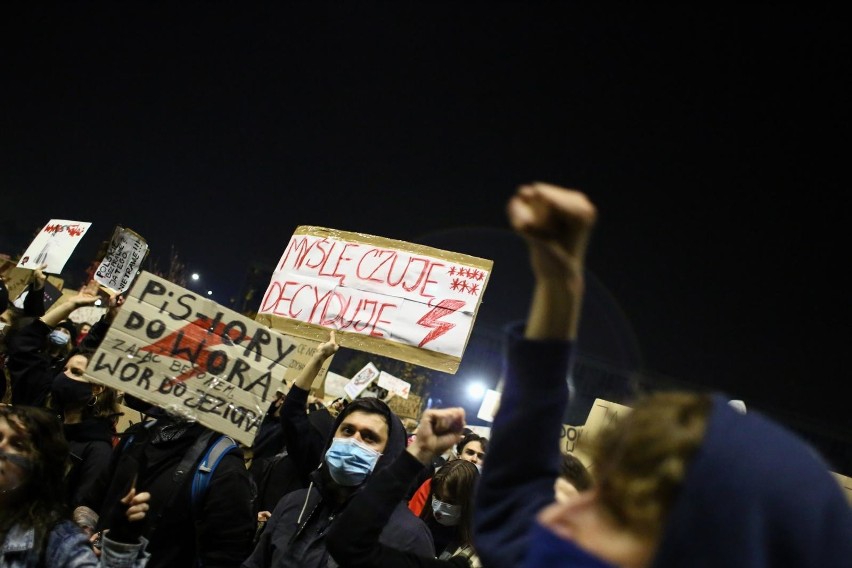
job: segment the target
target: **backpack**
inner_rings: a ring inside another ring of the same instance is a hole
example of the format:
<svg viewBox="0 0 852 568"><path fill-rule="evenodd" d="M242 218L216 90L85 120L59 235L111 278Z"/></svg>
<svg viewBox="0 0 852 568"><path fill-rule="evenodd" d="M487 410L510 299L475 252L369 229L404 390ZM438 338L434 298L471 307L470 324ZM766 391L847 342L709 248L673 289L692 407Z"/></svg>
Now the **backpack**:
<svg viewBox="0 0 852 568"><path fill-rule="evenodd" d="M227 435L220 434L215 443L207 449L200 461L197 460L198 455L203 452L214 432L208 432L198 438L194 445L188 450L175 473L175 481L178 482L185 472L186 468L197 461L191 485L191 505L194 513L205 497L211 479L216 468L224 456L232 450L238 447L235 441ZM120 450L125 451L133 442L136 434L130 434L122 442Z"/></svg>

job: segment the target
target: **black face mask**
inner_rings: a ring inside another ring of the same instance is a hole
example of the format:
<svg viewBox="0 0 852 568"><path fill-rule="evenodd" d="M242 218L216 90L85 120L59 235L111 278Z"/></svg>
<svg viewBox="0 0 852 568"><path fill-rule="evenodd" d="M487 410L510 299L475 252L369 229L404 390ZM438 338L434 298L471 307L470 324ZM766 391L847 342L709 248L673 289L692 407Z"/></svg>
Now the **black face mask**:
<svg viewBox="0 0 852 568"><path fill-rule="evenodd" d="M51 389L51 393L54 405L60 408L66 408L75 406L79 406L89 401L92 397L92 386L90 383L73 380L68 378L63 371L55 377Z"/></svg>

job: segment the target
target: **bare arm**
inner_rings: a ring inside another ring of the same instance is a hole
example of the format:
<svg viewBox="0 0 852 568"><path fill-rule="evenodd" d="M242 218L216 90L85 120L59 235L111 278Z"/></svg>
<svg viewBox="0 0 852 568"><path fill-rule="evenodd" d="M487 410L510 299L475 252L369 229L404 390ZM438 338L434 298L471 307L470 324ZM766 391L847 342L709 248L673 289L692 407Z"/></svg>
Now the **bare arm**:
<svg viewBox="0 0 852 568"><path fill-rule="evenodd" d="M45 315L39 319L52 328L65 319L75 310L80 307L94 304L98 297L98 286L97 282L93 281L84 286L78 293L66 301L61 303L56 304L49 309Z"/></svg>
<svg viewBox="0 0 852 568"><path fill-rule="evenodd" d="M335 333L333 329L330 333L330 338L327 342L320 344L315 352L295 380L293 385L309 392L312 384L326 359L335 353L340 348L336 342Z"/></svg>
<svg viewBox="0 0 852 568"><path fill-rule="evenodd" d="M583 265L591 229L597 216L596 209L583 193L542 183L534 183L520 188L508 205L508 218L514 230L523 236L528 243L535 284L525 336L530 339L575 339L577 334L583 290Z"/></svg>

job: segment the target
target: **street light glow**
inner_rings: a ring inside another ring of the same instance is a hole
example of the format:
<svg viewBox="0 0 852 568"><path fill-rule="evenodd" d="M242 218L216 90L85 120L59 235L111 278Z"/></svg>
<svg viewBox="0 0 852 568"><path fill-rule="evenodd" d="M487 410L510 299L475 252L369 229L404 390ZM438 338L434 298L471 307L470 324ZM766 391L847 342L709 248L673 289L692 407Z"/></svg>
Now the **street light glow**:
<svg viewBox="0 0 852 568"><path fill-rule="evenodd" d="M472 399L477 400L481 399L484 395L486 391L485 385L481 382L475 381L468 384L467 388L467 392L468 396Z"/></svg>
<svg viewBox="0 0 852 568"><path fill-rule="evenodd" d="M212 290L208 290L207 293L208 296L212 296L213 292Z"/></svg>
<svg viewBox="0 0 852 568"><path fill-rule="evenodd" d="M191 279L194 281L198 281L200 277L201 276L197 273L192 273L191 275Z"/></svg>

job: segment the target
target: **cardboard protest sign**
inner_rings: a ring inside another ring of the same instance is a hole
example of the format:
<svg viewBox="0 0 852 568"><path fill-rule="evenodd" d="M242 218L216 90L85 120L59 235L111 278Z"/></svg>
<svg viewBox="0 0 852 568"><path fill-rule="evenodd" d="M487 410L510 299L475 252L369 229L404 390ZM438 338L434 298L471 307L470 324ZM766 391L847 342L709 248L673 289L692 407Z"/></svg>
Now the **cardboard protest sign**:
<svg viewBox="0 0 852 568"><path fill-rule="evenodd" d="M148 252L147 242L140 235L129 229L118 226L115 230L106 255L95 272L94 279L103 286L115 292L120 293L126 292L130 287Z"/></svg>
<svg viewBox="0 0 852 568"><path fill-rule="evenodd" d="M355 376L354 375L344 387L344 391L349 398L353 400L359 396L370 384L374 380L379 376L379 370L372 362L368 362Z"/></svg>
<svg viewBox="0 0 852 568"><path fill-rule="evenodd" d="M0 277L2 277L6 288L8 292L8 296L10 301L17 299L26 288L31 279L33 274L33 270L17 267L16 263L7 259L0 259Z"/></svg>
<svg viewBox="0 0 852 568"><path fill-rule="evenodd" d="M589 470L593 467L586 449L602 431L612 425L632 410L630 407L601 399L596 399L588 416L584 426L563 425L560 435L560 446L563 452L574 454Z"/></svg>
<svg viewBox="0 0 852 568"><path fill-rule="evenodd" d="M421 413L422 401L421 397L410 393L407 399L396 396L392 397L386 401L389 407L395 414L401 418L406 418L419 419Z"/></svg>
<svg viewBox="0 0 852 568"><path fill-rule="evenodd" d="M144 271L138 278L100 347L91 359L85 375L92 381L113 387L151 403L189 417L246 445L251 444L286 369L292 367L294 357L300 346L297 340L272 331L253 321L208 299ZM317 346L302 346L303 356Z"/></svg>
<svg viewBox="0 0 852 568"><path fill-rule="evenodd" d="M848 501L852 506L852 478L837 473L831 472L833 476L837 479L843 489Z"/></svg>
<svg viewBox="0 0 852 568"><path fill-rule="evenodd" d="M334 399L346 396L345 386L349 381L351 379L333 372L328 372L325 376L324 389L325 397Z"/></svg>
<svg viewBox="0 0 852 568"><path fill-rule="evenodd" d="M630 407L598 398L595 401L591 409L583 429L584 442L590 443L597 437L600 432L609 427L632 410Z"/></svg>
<svg viewBox="0 0 852 568"><path fill-rule="evenodd" d="M46 281L58 289L58 290L63 291L64 287L64 279L60 277L52 275L46 275Z"/></svg>
<svg viewBox="0 0 852 568"><path fill-rule="evenodd" d="M397 396L401 396L403 398L408 398L411 385L407 382L381 370L377 382L378 386L387 390Z"/></svg>
<svg viewBox="0 0 852 568"><path fill-rule="evenodd" d="M66 295L61 290L56 287L49 281L45 281L44 287L41 291L43 298L44 309L48 310L62 298ZM29 293L29 290L25 290L14 302L15 306L20 309L24 309L24 303ZM71 293L69 296L75 294Z"/></svg>
<svg viewBox="0 0 852 568"><path fill-rule="evenodd" d="M340 345L405 361L449 373L455 373L467 344L477 311L488 282L493 262L488 260L390 239L317 227L301 226L295 231L278 264L259 308L257 319L287 334L319 340L327 338L327 328L338 329L337 340Z"/></svg>
<svg viewBox="0 0 852 568"><path fill-rule="evenodd" d="M24 268L35 269L46 263L45 273L59 274L76 247L91 225L91 222L82 222L57 219L52 219L47 224L38 234L21 257L18 266Z"/></svg>
<svg viewBox="0 0 852 568"><path fill-rule="evenodd" d="M584 428L581 426L575 426L563 424L560 435L560 450L565 453L570 453L577 457L586 468L590 469L592 465L591 460L585 450L585 445L581 443Z"/></svg>
<svg viewBox="0 0 852 568"><path fill-rule="evenodd" d="M292 352L284 372L284 380L289 386L293 383L315 353L321 342L294 337L289 338L297 344L296 349ZM325 359L316 375L311 388L311 393L320 398L325 397L324 390L324 379L333 360L333 355Z"/></svg>
<svg viewBox="0 0 852 568"><path fill-rule="evenodd" d="M478 418L492 423L499 407L501 394L498 390L488 389L484 397L477 415Z"/></svg>

